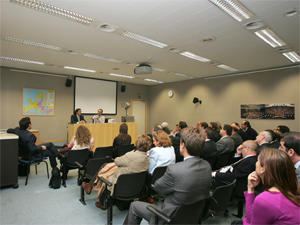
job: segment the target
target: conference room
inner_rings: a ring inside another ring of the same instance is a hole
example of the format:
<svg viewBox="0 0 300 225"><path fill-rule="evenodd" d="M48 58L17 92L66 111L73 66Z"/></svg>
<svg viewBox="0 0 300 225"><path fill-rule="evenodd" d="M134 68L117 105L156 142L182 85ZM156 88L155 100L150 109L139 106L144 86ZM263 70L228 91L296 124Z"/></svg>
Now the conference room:
<svg viewBox="0 0 300 225"><path fill-rule="evenodd" d="M1 129L16 128L20 119L29 115L32 122L32 129L39 130L39 142L68 142L68 128L71 116L76 108L81 108L88 125L101 107L104 117L121 123L124 116L133 116L137 125L137 134L150 134L154 124L168 123L171 130L180 121L186 121L189 126L196 126L198 121L219 121L223 124L240 123L245 119L241 117L241 105L262 104L271 104L294 105L295 113L294 119L248 119L257 132L267 129L274 129L280 124L288 126L292 131L300 131L299 81L299 1L234 1L246 7L250 17L245 18L241 15L236 19L221 9L215 1L194 1L190 0L170 1L137 0L119 1L34 1L2 0L1 8ZM19 177L19 189L7 188L1 190L1 221L6 224L39 223L55 224L64 223L106 223L106 213L94 207L95 194L87 197L91 201L84 207L79 201L79 188L76 183L76 172L70 171L69 187L56 190L48 188L48 180L41 164L36 176L32 167L27 187L23 178ZM24 89L32 89L54 91L53 112L49 115L25 114L24 109ZM115 224L124 222L126 213L114 209ZM102 90L98 84L112 84L112 88ZM108 93L113 97L106 107L106 100L103 96ZM92 82L85 87L77 87L82 80ZM88 94L80 103L76 102L83 94ZM193 103L194 98L198 98L199 102ZM76 19L76 13L83 16ZM131 106L126 110L127 101Z"/></svg>

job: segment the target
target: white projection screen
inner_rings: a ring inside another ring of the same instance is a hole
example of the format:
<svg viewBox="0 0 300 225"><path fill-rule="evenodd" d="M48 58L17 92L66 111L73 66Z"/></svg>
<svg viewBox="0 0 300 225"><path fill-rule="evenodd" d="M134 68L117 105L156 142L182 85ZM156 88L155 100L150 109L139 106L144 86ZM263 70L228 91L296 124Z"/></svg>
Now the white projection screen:
<svg viewBox="0 0 300 225"><path fill-rule="evenodd" d="M81 108L83 114L96 114L99 108L103 109L103 115L117 115L117 81L111 81L98 79L79 77L75 77L74 101L74 105L75 109L77 108Z"/></svg>

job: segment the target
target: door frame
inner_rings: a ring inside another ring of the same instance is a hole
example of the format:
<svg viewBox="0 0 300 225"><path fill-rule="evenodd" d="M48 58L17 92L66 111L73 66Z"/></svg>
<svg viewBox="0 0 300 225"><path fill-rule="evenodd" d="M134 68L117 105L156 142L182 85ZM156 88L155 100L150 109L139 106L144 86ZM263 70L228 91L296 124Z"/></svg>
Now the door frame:
<svg viewBox="0 0 300 225"><path fill-rule="evenodd" d="M133 101L144 101L145 103L145 134L147 134L147 100L145 99L131 99L131 105L133 109ZM133 110L131 110L131 117L133 114Z"/></svg>

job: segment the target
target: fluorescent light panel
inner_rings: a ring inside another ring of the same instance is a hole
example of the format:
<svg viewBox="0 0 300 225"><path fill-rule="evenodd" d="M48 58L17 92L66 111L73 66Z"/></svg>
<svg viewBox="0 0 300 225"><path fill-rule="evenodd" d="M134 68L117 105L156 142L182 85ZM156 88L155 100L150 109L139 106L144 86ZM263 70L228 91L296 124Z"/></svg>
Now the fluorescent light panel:
<svg viewBox="0 0 300 225"><path fill-rule="evenodd" d="M72 12L68 10L62 9L58 7L36 0L10 0L10 2L18 4L30 8L46 13L57 16L86 25L90 25L94 20L94 19Z"/></svg>
<svg viewBox="0 0 300 225"><path fill-rule="evenodd" d="M162 72L166 71L164 69L156 68L151 68L156 71Z"/></svg>
<svg viewBox="0 0 300 225"><path fill-rule="evenodd" d="M295 62L300 62L300 56L294 51L290 52L288 52L282 54L294 63Z"/></svg>
<svg viewBox="0 0 300 225"><path fill-rule="evenodd" d="M64 66L65 69L69 69L76 70L80 71L89 72L95 73L96 71L95 70L91 70L80 68L71 67L67 66Z"/></svg>
<svg viewBox="0 0 300 225"><path fill-rule="evenodd" d="M111 73L108 75L114 76L128 78L134 78L134 76L129 76L118 74Z"/></svg>
<svg viewBox="0 0 300 225"><path fill-rule="evenodd" d="M194 78L193 77L185 74L179 73L174 73L174 75L186 77L190 78Z"/></svg>
<svg viewBox="0 0 300 225"><path fill-rule="evenodd" d="M190 58L203 62L207 62L211 61L211 60L197 55L190 52L186 52L188 51L184 52L183 52L179 54L187 57Z"/></svg>
<svg viewBox="0 0 300 225"><path fill-rule="evenodd" d="M228 66L223 64L219 65L216 66L218 67L232 72L240 71L239 70Z"/></svg>
<svg viewBox="0 0 300 225"><path fill-rule="evenodd" d="M133 33L129 31L124 31L126 32L123 32L119 35L126 37L142 42L155 46L161 48L167 47L168 45L154 40L137 34Z"/></svg>
<svg viewBox="0 0 300 225"><path fill-rule="evenodd" d="M120 63L124 61L112 58L101 56L88 53L85 53L84 56L97 59L104 60L112 62Z"/></svg>
<svg viewBox="0 0 300 225"><path fill-rule="evenodd" d="M250 19L249 18L254 16L254 14L241 3L237 0L208 0L217 6L239 22L246 19Z"/></svg>
<svg viewBox="0 0 300 225"><path fill-rule="evenodd" d="M164 83L161 81L159 81L151 79L143 79L146 81L154 82L159 83Z"/></svg>
<svg viewBox="0 0 300 225"><path fill-rule="evenodd" d="M272 29L266 28L268 29L265 29L255 32L255 34L267 43L274 48L287 45L278 35L271 30Z"/></svg>
<svg viewBox="0 0 300 225"><path fill-rule="evenodd" d="M37 42L31 41L26 40L12 37L4 36L2 39L6 41L8 41L22 44L29 45L31 46L44 48L53 50L60 51L61 49L61 47L59 47L51 45L41 43Z"/></svg>
<svg viewBox="0 0 300 225"><path fill-rule="evenodd" d="M29 63L32 64L45 65L45 64L44 62L40 62L28 60L15 58L6 57L2 57L1 55L1 59L14 61L19 62Z"/></svg>

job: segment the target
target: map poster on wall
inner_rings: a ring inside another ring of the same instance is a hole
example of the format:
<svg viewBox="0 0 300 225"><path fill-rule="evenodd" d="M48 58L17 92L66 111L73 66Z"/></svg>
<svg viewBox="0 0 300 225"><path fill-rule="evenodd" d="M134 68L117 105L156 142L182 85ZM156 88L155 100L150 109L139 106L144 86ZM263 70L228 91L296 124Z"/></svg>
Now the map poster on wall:
<svg viewBox="0 0 300 225"><path fill-rule="evenodd" d="M54 116L55 91L53 90L36 89L30 88L23 88L23 102L22 115L27 115L48 116Z"/></svg>
<svg viewBox="0 0 300 225"><path fill-rule="evenodd" d="M246 105L241 105L241 118L254 119L285 119L292 120L296 118L294 116L295 112L295 104L250 104Z"/></svg>

